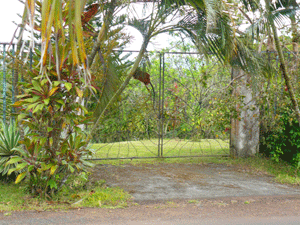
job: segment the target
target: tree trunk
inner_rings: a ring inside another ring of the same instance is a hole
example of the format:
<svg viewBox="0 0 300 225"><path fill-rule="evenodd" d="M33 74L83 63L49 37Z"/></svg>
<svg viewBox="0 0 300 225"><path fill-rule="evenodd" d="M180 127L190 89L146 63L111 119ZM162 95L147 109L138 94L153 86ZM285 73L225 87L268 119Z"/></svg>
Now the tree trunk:
<svg viewBox="0 0 300 225"><path fill-rule="evenodd" d="M293 86L291 80L290 76L287 72L286 64L284 58L282 50L280 41L278 37L277 30L273 19L271 18L269 20L270 25L272 29L274 40L280 63L280 67L285 81L286 86L288 90L289 95L293 105L294 110L296 114L296 117L300 127L300 112L297 100L295 95ZM271 15L270 4L271 6L270 0L265 0L266 7L269 17L271 17Z"/></svg>
<svg viewBox="0 0 300 225"><path fill-rule="evenodd" d="M251 88L251 79L249 74L245 73L242 69L238 68L232 68L232 79L237 79L234 86L235 86L233 93L233 95L238 96L245 96L241 104L236 104L236 109L238 112L238 118L231 118L231 126L230 149L230 155L233 157L246 157L255 155L259 150L259 109L256 104L256 101L254 97L255 94Z"/></svg>

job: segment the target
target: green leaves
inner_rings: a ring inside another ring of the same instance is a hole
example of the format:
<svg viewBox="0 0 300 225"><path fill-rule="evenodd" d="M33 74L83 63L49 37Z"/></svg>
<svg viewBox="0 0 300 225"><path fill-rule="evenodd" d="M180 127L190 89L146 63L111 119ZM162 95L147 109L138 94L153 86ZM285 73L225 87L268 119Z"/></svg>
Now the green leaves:
<svg viewBox="0 0 300 225"><path fill-rule="evenodd" d="M14 156L16 157L12 157L6 164L7 165L19 162L23 160L23 158L22 157Z"/></svg>
<svg viewBox="0 0 300 225"><path fill-rule="evenodd" d="M77 96L81 98L83 97L83 91L77 87L75 88L76 90Z"/></svg>
<svg viewBox="0 0 300 225"><path fill-rule="evenodd" d="M57 189L58 187L56 181L52 179L51 178L48 182L48 186L52 189Z"/></svg>
<svg viewBox="0 0 300 225"><path fill-rule="evenodd" d="M70 91L73 85L71 84L73 83L69 83L67 82L65 83L64 84L64 85L68 91Z"/></svg>
<svg viewBox="0 0 300 225"><path fill-rule="evenodd" d="M23 180L27 174L27 170L26 172L24 172L18 175L15 182L16 184Z"/></svg>
<svg viewBox="0 0 300 225"><path fill-rule="evenodd" d="M39 187L44 192L40 196L45 197L53 189L60 187L63 180L69 173L73 173L78 170L82 170L86 168L86 164L78 165L82 163L82 157L89 152L84 147L86 144L82 131L78 126L86 122L84 117L81 112L88 113L87 109L77 101L78 97L83 98L83 92L79 87L80 85L78 80L75 82L55 81L51 83L35 78L33 82L26 84L25 94L21 96L18 104L21 108L22 113L18 116L19 122L30 128L30 133L26 135L21 142L24 146L25 150L20 149L18 152L20 156L11 158L6 165L17 165L8 172L21 172L16 181L17 183L29 176L32 178L28 181L36 184L32 187Z"/></svg>
<svg viewBox="0 0 300 225"><path fill-rule="evenodd" d="M19 146L20 136L16 123L15 123L11 121L9 125L4 123L2 123L2 130L0 133L0 173L2 173L2 175L9 175L13 172L19 173L18 172L16 168L17 164L20 160L21 162L22 158L18 157Z"/></svg>

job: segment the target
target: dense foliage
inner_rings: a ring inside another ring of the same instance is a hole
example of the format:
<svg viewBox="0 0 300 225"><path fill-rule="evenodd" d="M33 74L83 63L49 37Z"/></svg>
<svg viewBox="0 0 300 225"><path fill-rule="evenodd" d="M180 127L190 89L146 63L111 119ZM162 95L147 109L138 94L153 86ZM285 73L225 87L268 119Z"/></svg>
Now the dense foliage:
<svg viewBox="0 0 300 225"><path fill-rule="evenodd" d="M281 159L299 168L300 164L300 144L299 140L300 130L294 111L293 112L291 102L288 97L287 88L284 84L282 77L279 75L280 73L277 62L274 58L274 55L270 53L268 57L271 63L278 66L272 75L261 79L262 84L260 94L260 98L259 102L261 111L261 115L260 148L260 152L277 161ZM293 84L297 98L299 99L300 85L298 75L299 71L297 67L298 60L289 53L285 55L288 62L289 71L292 76Z"/></svg>
<svg viewBox="0 0 300 225"><path fill-rule="evenodd" d="M289 109L280 113L281 115L279 120L276 121L281 124L276 128L278 129L262 131L261 134L261 142L260 151L269 157L277 161L281 159L288 162L298 168L300 168L300 129L298 123L293 118L294 116Z"/></svg>

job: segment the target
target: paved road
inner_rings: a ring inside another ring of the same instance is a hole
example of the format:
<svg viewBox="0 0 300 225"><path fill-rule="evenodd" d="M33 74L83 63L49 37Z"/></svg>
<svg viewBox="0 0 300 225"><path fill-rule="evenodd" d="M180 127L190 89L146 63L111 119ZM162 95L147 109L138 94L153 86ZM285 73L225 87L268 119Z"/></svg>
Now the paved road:
<svg viewBox="0 0 300 225"><path fill-rule="evenodd" d="M229 225L246 224L244 225L265 224L283 225L290 224L300 224L300 195L285 195L281 196L265 196L233 197L206 199L200 199L191 203L185 200L164 202L133 204L127 208L123 209L99 209L95 208L85 209L76 209L65 212L13 212L10 216L0 212L0 224L3 225L24 225L28 224L32 225L69 224L75 225L88 224L110 225L114 224L129 225L141 224L150 225L158 224L167 225L191 225L195 224L212 225L216 224Z"/></svg>

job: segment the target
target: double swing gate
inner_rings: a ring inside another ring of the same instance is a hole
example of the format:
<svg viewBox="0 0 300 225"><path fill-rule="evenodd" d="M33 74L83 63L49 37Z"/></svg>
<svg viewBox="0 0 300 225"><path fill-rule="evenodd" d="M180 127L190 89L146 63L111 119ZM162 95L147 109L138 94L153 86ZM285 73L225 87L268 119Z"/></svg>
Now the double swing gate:
<svg viewBox="0 0 300 225"><path fill-rule="evenodd" d="M146 86L136 79L132 79L129 85L110 109L105 112L105 117L98 128L89 147L94 151L93 160L116 159L168 158L183 157L224 156L229 155L229 133L230 119L222 108L226 107L226 100L230 98L230 94L226 88L231 78L229 68L218 65L213 56L208 59L197 53L175 52L149 52L141 68L146 73L150 75L151 85ZM15 86L16 80L13 57L6 57L8 53L14 55L16 46L12 45L8 48L9 44L0 43L1 59L1 68L0 77L2 81L1 95L2 118L4 123L14 110L11 106L15 100ZM27 61L31 66L30 53ZM17 79L22 80L21 73Z"/></svg>
<svg viewBox="0 0 300 225"><path fill-rule="evenodd" d="M99 127L91 146L95 151L94 160L113 159L171 158L189 157L229 156L229 134L230 118L218 110L227 103L219 104L220 99L230 98L228 90L224 87L230 83L230 70L215 63L216 59L212 58L212 62L208 61L204 56L197 53L169 52L153 52L147 54L146 58L140 67L143 72L149 74L152 87L133 78L117 103L106 112L106 116Z"/></svg>

